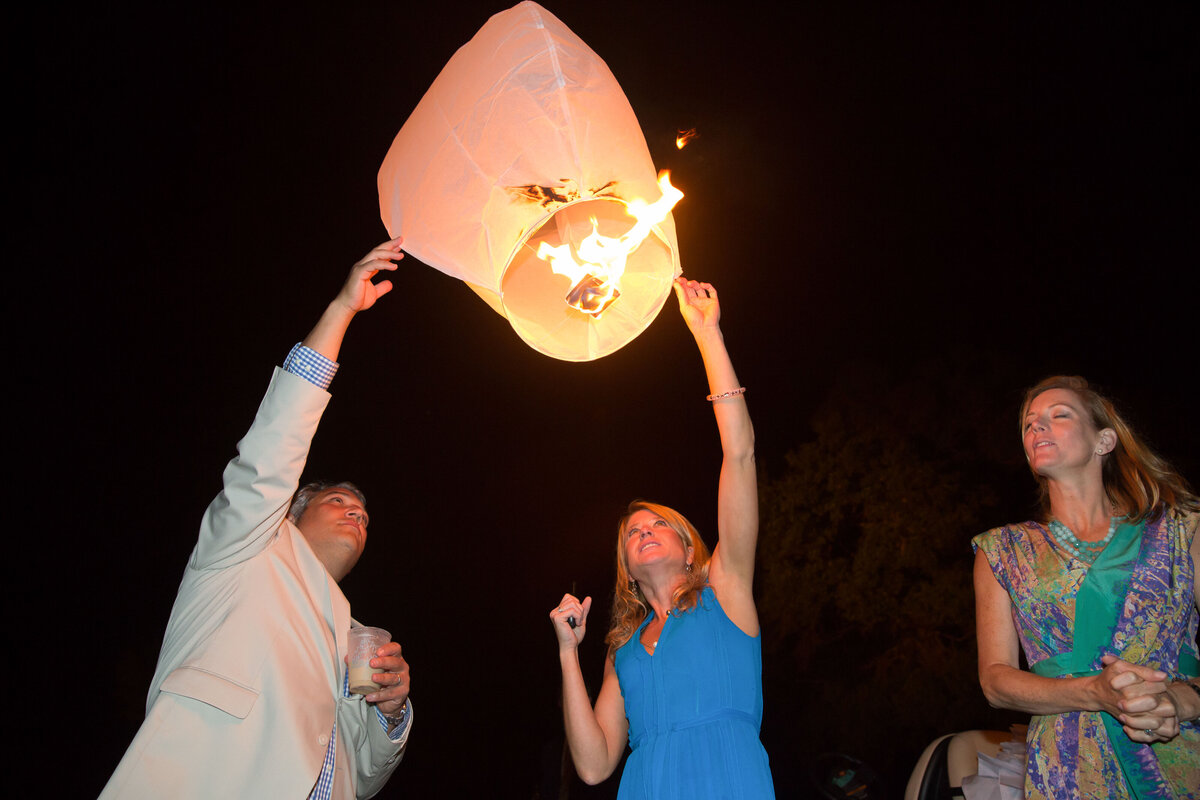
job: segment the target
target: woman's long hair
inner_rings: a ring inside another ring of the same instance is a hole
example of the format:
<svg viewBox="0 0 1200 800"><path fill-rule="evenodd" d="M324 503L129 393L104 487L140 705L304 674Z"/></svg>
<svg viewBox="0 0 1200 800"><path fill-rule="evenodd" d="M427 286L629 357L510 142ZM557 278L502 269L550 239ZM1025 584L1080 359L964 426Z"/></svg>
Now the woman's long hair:
<svg viewBox="0 0 1200 800"><path fill-rule="evenodd" d="M1155 517L1169 508L1191 511L1200 510L1200 501L1177 472L1138 438L1109 400L1090 387L1084 378L1077 376L1053 376L1043 380L1027 391L1021 405L1018 421L1019 429L1024 437L1025 417L1032 402L1039 395L1051 389L1064 389L1074 392L1080 399L1095 431L1110 428L1116 433L1117 443L1111 452L1103 456L1102 474L1105 491L1115 507L1123 509L1130 522L1137 522L1149 517ZM1048 483L1046 478L1034 472L1040 491L1039 499L1042 512L1048 518L1050 513Z"/></svg>
<svg viewBox="0 0 1200 800"><path fill-rule="evenodd" d="M630 504L618 524L617 547L617 574L611 618L611 626L606 638L611 656L631 638L649 612L649 606L639 586L630 576L625 546L625 530L630 517L638 511L648 511L661 517L679 537L685 548L693 548L692 569L686 573L686 580L673 592L671 613L688 610L699 603L701 590L708 584L710 553L695 527L681 513L662 505L639 500Z"/></svg>

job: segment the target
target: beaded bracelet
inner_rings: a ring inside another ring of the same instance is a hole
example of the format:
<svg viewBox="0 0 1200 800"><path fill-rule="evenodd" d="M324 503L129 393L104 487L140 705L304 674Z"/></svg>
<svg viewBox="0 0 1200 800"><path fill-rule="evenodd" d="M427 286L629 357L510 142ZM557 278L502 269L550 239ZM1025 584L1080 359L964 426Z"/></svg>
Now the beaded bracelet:
<svg viewBox="0 0 1200 800"><path fill-rule="evenodd" d="M738 395L745 393L746 389L745 387L738 387L740 388L719 394L709 394L706 399L711 402L712 401Z"/></svg>

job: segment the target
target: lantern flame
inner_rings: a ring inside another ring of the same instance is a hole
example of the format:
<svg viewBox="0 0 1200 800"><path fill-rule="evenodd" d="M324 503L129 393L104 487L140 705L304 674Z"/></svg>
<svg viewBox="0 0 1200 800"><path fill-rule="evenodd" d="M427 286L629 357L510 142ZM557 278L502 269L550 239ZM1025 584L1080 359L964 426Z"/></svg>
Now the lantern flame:
<svg viewBox="0 0 1200 800"><path fill-rule="evenodd" d="M628 201L627 212L637 220L634 226L620 237L608 237L599 233L597 220L592 218L593 231L576 248L579 261L572 255L570 243L554 246L542 241L537 252L539 258L548 261L553 272L568 277L573 285L563 300L571 307L597 318L620 296L619 287L629 257L645 240L654 226L663 220L684 194L669 183L669 170L660 172L658 184L662 194L659 200L651 204L639 199Z"/></svg>
<svg viewBox="0 0 1200 800"><path fill-rule="evenodd" d="M698 137L698 134L694 128L686 131L679 131L675 141L677 149L682 149L693 139Z"/></svg>

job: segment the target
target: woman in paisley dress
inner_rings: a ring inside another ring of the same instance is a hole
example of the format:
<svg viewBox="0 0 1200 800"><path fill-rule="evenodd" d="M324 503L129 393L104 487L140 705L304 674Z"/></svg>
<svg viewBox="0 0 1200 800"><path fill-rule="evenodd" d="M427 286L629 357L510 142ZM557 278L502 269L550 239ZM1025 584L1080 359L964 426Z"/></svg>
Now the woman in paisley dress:
<svg viewBox="0 0 1200 800"><path fill-rule="evenodd" d="M1200 794L1200 664L1197 660L1197 561L1200 557L1200 503L1180 476L1140 441L1110 403L1081 378L1059 376L1043 381L1027 392L1019 416L1025 454L1042 494L1042 519L993 529L973 539L980 684L991 706L1032 713L1027 742L1026 798L1192 798ZM1023 651L1029 669L1021 669L1018 650Z"/></svg>
<svg viewBox="0 0 1200 800"><path fill-rule="evenodd" d="M770 800L774 795L768 760L758 736L762 713L761 646L752 582L758 522L753 430L744 397L722 337L718 297L711 285L679 278L674 286L681 313L702 355L723 453L717 499L718 542L711 555L694 527L679 513L660 505L637 501L619 523L617 534L617 578L603 682L593 709L581 674L577 649L585 634L591 601L567 594L549 615L559 644L566 736L577 773L586 783L600 783L615 771L628 743L632 749L622 773L618 800L729 799ZM633 458L657 458L661 453L650 442L631 446ZM664 469L676 466L668 459L661 459ZM646 387L648 394L661 396L656 387Z"/></svg>

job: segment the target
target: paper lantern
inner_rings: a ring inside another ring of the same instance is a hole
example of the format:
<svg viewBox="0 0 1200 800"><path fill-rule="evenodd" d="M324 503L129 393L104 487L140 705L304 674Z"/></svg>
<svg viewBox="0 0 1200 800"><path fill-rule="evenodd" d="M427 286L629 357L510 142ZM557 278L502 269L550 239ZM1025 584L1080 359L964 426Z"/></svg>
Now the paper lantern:
<svg viewBox="0 0 1200 800"><path fill-rule="evenodd" d="M553 254L577 256L592 233L622 240L636 224L629 208L643 201L668 208L681 194L665 199L637 119L618 83L603 61L556 17L534 2L524 2L491 18L449 61L399 132L381 166L378 179L382 220L392 236L404 235L404 249L428 265L464 281L508 321L525 342L542 353L565 360L584 361L602 357L627 344L654 320L680 271L674 223L669 214L649 227L649 236L626 258L623 274L612 276L587 264L581 273L565 274Z"/></svg>

